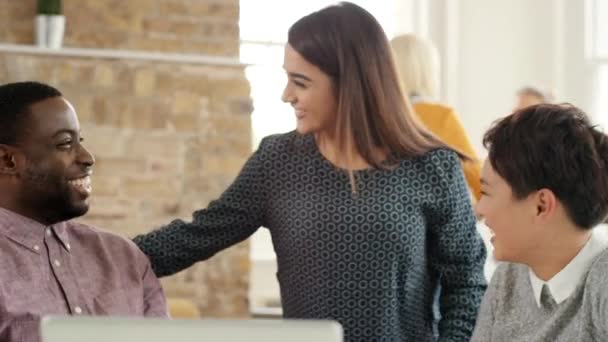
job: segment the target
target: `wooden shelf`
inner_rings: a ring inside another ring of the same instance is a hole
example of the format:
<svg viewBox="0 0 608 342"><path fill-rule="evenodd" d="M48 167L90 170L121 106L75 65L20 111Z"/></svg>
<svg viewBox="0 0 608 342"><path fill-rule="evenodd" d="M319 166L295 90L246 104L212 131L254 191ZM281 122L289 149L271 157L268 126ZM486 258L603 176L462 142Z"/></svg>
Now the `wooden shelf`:
<svg viewBox="0 0 608 342"><path fill-rule="evenodd" d="M204 55L184 54L177 54L157 52L134 51L126 50L103 49L81 48L64 47L59 49L44 48L32 45L4 44L0 42L0 53L14 53L35 55L56 56L113 59L153 61L167 63L194 64L240 67L247 66L247 64L240 62L238 58L222 57Z"/></svg>

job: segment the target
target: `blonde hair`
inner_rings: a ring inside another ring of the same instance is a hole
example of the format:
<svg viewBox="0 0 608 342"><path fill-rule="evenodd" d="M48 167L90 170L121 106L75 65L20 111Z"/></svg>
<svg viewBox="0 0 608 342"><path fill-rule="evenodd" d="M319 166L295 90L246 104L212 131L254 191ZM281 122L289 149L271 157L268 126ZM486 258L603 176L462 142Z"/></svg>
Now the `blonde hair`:
<svg viewBox="0 0 608 342"><path fill-rule="evenodd" d="M437 98L439 91L439 74L440 68L438 51L432 42L423 39L413 34L405 34L393 38L390 43L395 57L395 61L401 81L403 87L407 96L413 95L432 98Z"/></svg>

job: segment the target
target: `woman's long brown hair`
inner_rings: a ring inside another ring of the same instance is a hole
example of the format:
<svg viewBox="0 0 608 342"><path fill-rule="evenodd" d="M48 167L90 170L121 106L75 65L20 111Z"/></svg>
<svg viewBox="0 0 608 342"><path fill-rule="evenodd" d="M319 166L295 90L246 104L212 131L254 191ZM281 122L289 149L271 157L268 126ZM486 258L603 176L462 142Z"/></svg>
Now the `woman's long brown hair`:
<svg viewBox="0 0 608 342"><path fill-rule="evenodd" d="M378 22L369 12L354 4L347 2L341 2L305 16L292 25L288 34L288 44L309 62L317 66L332 79L337 100L336 134L338 151L346 152L347 161L353 161L352 151L358 152L367 163L375 168L386 168L391 166L384 163L386 157L374 152L380 149L388 152L389 156L399 158L409 158L419 156L433 149L442 148L452 149L424 128L415 118L411 105L404 95L397 73L392 52L386 35ZM351 184L356 192L353 174L351 170ZM457 151L462 159L468 158Z"/></svg>

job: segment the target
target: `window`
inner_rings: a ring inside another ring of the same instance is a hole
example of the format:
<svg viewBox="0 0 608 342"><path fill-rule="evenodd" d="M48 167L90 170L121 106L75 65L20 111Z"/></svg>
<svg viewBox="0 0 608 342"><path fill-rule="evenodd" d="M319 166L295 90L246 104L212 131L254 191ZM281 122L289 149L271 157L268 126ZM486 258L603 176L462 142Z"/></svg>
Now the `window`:
<svg viewBox="0 0 608 342"><path fill-rule="evenodd" d="M608 63L608 1L602 0L589 0L588 7L589 14L588 16L589 24L588 50L591 57L596 60L601 61L604 63Z"/></svg>
<svg viewBox="0 0 608 342"><path fill-rule="evenodd" d="M591 60L596 64L597 76L595 96L595 102L594 106L596 114L594 118L597 123L603 127L606 132L608 132L608 97L602 95L608 94L608 1L602 0L587 0L587 17L588 25L586 41L587 41L587 53Z"/></svg>

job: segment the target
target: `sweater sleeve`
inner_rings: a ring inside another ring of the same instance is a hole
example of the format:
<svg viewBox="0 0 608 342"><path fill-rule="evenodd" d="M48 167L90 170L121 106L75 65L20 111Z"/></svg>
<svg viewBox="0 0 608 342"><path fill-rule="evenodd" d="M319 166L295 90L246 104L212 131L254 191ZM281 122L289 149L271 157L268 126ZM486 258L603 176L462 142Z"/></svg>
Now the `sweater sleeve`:
<svg viewBox="0 0 608 342"><path fill-rule="evenodd" d="M584 297L590 302L587 303L592 309L591 313L592 317L592 325L597 335L607 337L608 335L608 295L605 289L608 284L608 272L604 271L608 268L608 255L603 252L593 264L589 272L587 283L590 288L589 294ZM594 228L597 229L606 229L604 228Z"/></svg>
<svg viewBox="0 0 608 342"><path fill-rule="evenodd" d="M435 166L438 178L435 191L437 198L429 210L427 218L429 225L429 258L431 269L440 279L441 288L440 305L441 319L439 323L439 341L468 341L473 331L480 302L486 287L483 269L486 256L485 246L476 228L475 221L462 171L457 155L453 151L441 150L434 153L431 161Z"/></svg>
<svg viewBox="0 0 608 342"><path fill-rule="evenodd" d="M482 300L477 320L471 341L472 342L486 342L492 340L492 332L496 316L497 304L498 297L500 294L500 286L504 280L503 274L507 264L503 264L498 267L494 273L487 290Z"/></svg>
<svg viewBox="0 0 608 342"><path fill-rule="evenodd" d="M135 237L134 241L149 258L153 269L157 276L167 276L178 272L200 261L207 259L222 250L246 239L254 233L260 226L264 225L266 203L265 164L269 138L265 138L260 145L259 149L250 157L236 179L222 195L216 200L211 202L208 207L194 212L190 222L178 219L154 231Z"/></svg>

